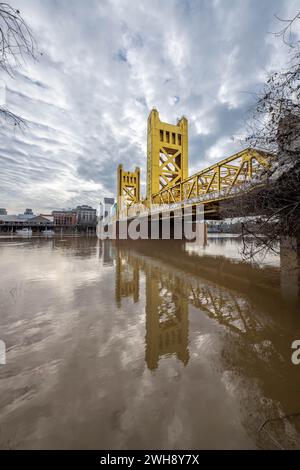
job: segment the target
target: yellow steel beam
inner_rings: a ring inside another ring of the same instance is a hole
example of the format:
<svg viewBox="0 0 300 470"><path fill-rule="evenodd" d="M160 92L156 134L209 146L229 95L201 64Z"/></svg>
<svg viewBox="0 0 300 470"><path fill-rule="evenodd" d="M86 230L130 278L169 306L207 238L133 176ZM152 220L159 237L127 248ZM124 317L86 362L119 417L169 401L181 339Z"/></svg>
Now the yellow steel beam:
<svg viewBox="0 0 300 470"><path fill-rule="evenodd" d="M181 118L176 125L173 125L160 121L158 110L153 109L148 118L147 151L147 201L150 202L154 193L158 193L161 189L166 189L183 180L188 177L188 123L185 117Z"/></svg>
<svg viewBox="0 0 300 470"><path fill-rule="evenodd" d="M223 160L175 184L167 186L156 193L152 195L152 202L158 204L167 202L171 198L176 202L211 193L220 192L225 189L234 187L250 181L256 174L259 170L269 167L270 163L270 154L252 148L248 148ZM204 202L210 202L209 197ZM216 195L214 194L213 200L216 200ZM221 194L219 199L222 199Z"/></svg>

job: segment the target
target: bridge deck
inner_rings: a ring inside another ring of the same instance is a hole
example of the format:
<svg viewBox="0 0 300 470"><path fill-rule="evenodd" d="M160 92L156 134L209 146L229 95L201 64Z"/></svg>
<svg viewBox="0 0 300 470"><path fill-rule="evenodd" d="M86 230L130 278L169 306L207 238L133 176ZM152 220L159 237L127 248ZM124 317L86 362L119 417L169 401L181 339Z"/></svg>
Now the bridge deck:
<svg viewBox="0 0 300 470"><path fill-rule="evenodd" d="M264 168L267 169L270 165L270 155L264 152L250 148L248 148L223 160L199 172L168 188L163 188L157 193L152 195L152 203L157 204L175 204L180 202L206 203L218 200L222 200L234 196L242 191L246 191L249 187L260 183L258 176Z"/></svg>

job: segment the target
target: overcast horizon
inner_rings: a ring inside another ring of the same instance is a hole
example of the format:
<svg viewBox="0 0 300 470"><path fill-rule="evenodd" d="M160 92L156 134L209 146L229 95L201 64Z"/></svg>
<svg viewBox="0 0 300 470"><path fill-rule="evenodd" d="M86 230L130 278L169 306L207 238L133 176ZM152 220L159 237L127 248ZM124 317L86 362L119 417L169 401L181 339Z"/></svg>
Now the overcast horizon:
<svg viewBox="0 0 300 470"><path fill-rule="evenodd" d="M137 166L141 167L142 195L146 194L145 184L146 170L146 135L147 117L153 107L158 109L161 120L173 123L184 114L189 122L189 175L242 149L247 111L254 101L254 93L260 89L269 72L280 69L288 60L288 47L272 34L281 28L274 15L289 19L296 14L299 3L295 0L267 0L159 1L91 0L87 2L59 0L13 0L8 3L19 11L31 28L41 53L37 62L28 61L13 79L1 73L1 82L6 85L6 98L8 107L29 121L29 126L22 132L7 124L0 127L1 137L0 155L1 167L1 180L0 207L4 207L11 213L23 212L28 206L38 213L85 204L98 208L101 197L115 195L117 165L121 162L126 170L132 170Z"/></svg>

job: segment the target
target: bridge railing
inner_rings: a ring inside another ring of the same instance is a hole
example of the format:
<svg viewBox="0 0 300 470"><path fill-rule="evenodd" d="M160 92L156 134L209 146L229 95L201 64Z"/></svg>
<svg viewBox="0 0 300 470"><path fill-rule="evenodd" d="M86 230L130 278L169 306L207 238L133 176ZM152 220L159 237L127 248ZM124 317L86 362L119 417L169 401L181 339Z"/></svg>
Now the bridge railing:
<svg viewBox="0 0 300 470"><path fill-rule="evenodd" d="M239 189L246 188L251 182L255 183L255 180L262 171L270 167L270 155L262 151L250 148L244 150L213 165L170 187L162 190L152 196L152 203L157 204L172 204L181 201L186 201L194 199L202 199L205 203L219 199L224 199L237 193Z"/></svg>

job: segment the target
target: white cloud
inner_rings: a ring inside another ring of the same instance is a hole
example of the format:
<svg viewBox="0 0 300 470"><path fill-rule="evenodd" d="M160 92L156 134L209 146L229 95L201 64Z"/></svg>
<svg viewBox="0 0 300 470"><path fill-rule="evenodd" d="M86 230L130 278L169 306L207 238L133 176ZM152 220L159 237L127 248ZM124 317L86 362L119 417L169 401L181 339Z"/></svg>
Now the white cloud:
<svg viewBox="0 0 300 470"><path fill-rule="evenodd" d="M7 126L1 127L0 160L0 205L18 213L24 206L42 210L85 203L95 206L103 195L113 195L115 191L117 164L122 162L125 168L132 169L138 165L142 167L143 189L146 177L146 127L148 114L153 106L157 107L163 120L174 122L183 114L189 119L190 151L190 168L196 170L239 149L230 136L241 134L242 119L252 98L251 94L265 78L266 72L278 62L282 63L287 53L282 44L268 32L276 29L275 13L285 16L291 15L297 8L296 2L285 0L262 2L258 0L231 0L210 2L194 0L139 1L127 0L78 1L24 0L12 1L12 5L19 8L33 30L43 55L37 63L28 63L13 81L6 76L8 105L31 122L30 126L23 134L16 133Z"/></svg>

